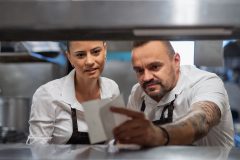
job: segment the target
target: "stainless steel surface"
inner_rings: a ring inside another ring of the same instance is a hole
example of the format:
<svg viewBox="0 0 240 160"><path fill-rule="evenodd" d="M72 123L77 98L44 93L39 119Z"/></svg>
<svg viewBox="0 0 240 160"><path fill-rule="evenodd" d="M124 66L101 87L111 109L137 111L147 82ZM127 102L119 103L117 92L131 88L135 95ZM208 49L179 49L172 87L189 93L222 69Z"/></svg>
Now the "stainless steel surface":
<svg viewBox="0 0 240 160"><path fill-rule="evenodd" d="M9 41L11 42L5 41L1 41L0 52L0 62L3 63L9 63L38 62L49 62L57 64L61 63L59 61L59 57L64 57L64 52L59 42L47 41Z"/></svg>
<svg viewBox="0 0 240 160"><path fill-rule="evenodd" d="M113 79L119 86L119 87L121 94L123 94L125 102L127 103L128 99L128 97L134 84L137 83L136 75L132 68L132 66L131 62L127 61L108 61L107 59L107 63L105 65L102 75L109 78Z"/></svg>
<svg viewBox="0 0 240 160"><path fill-rule="evenodd" d="M240 37L240 0L168 0L146 1L107 1L101 0L97 1L67 0L45 0L43 1L31 0L18 1L0 0L0 40L33 40L86 39L110 39L117 40L142 39L173 39L177 40L188 39L216 39L235 38Z"/></svg>
<svg viewBox="0 0 240 160"><path fill-rule="evenodd" d="M132 47L132 41L128 41L127 40L123 41L107 41L107 51L109 52L113 52L118 51L116 52L127 51L131 51Z"/></svg>
<svg viewBox="0 0 240 160"><path fill-rule="evenodd" d="M18 160L33 159L46 159L44 160L53 159L66 159L70 160L89 159L142 159L147 160L152 159L175 160L221 160L239 160L240 156L240 150L237 148L227 149L229 148L215 147L189 147L181 146L159 147L139 150L137 151L128 151L124 150L116 153L109 153L107 146L101 145L91 145L93 146L85 145L46 145L34 146L18 144L13 145L0 145L0 159L3 160L9 159L13 160L18 159Z"/></svg>
<svg viewBox="0 0 240 160"><path fill-rule="evenodd" d="M30 98L18 97L0 97L0 111L1 109L0 115L0 119L1 127L4 127L12 131L17 131L21 132L28 133L28 127L29 127L28 123L30 111L31 100Z"/></svg>
<svg viewBox="0 0 240 160"><path fill-rule="evenodd" d="M34 62L49 62L43 59L37 58L32 56L27 53L20 54L18 53L14 53L8 54L10 53L5 54L7 53L4 53L0 54L0 62L3 63L19 63Z"/></svg>
<svg viewBox="0 0 240 160"><path fill-rule="evenodd" d="M223 54L223 41L219 41L214 40L210 41L204 40L206 41L195 41L194 48L194 65L199 66L217 67L223 67L224 63Z"/></svg>
<svg viewBox="0 0 240 160"><path fill-rule="evenodd" d="M2 93L0 93L4 96L11 97L16 97L20 96L25 97L32 97L33 94L39 86L52 80L63 76L66 75L66 66L60 66L55 64L49 63L0 63L0 76L1 74L0 83L0 88L2 89Z"/></svg>

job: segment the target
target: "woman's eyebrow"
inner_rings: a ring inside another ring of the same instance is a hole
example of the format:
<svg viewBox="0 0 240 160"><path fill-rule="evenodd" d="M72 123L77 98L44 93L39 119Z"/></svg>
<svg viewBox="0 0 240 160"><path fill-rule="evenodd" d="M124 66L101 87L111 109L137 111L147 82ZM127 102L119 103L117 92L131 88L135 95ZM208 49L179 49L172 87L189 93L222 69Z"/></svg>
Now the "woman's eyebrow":
<svg viewBox="0 0 240 160"><path fill-rule="evenodd" d="M103 49L100 47L96 47L92 49L91 50L91 51L99 49Z"/></svg>
<svg viewBox="0 0 240 160"><path fill-rule="evenodd" d="M85 53L87 51L78 50L80 51L76 51L74 52L75 54L80 53Z"/></svg>

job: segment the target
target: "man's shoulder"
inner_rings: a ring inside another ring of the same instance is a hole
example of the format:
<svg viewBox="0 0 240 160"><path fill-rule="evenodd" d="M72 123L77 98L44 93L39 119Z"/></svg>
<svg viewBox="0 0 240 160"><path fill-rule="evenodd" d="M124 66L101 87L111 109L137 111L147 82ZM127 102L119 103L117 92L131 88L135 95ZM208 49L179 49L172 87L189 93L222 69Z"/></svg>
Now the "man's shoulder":
<svg viewBox="0 0 240 160"><path fill-rule="evenodd" d="M181 67L181 71L185 73L196 74L200 74L211 75L215 75L217 74L201 69L200 69L194 66L190 65L182 65Z"/></svg>
<svg viewBox="0 0 240 160"><path fill-rule="evenodd" d="M144 92L139 83L135 84L132 88L131 93L128 100L128 104L127 107L129 108L138 110L141 102L142 102L141 99L144 93Z"/></svg>
<svg viewBox="0 0 240 160"><path fill-rule="evenodd" d="M199 82L203 80L204 81L208 79L213 79L211 80L215 79L220 80L220 78L214 73L200 69L194 66L181 66L181 73L183 74L184 78L190 79L188 80L194 83Z"/></svg>

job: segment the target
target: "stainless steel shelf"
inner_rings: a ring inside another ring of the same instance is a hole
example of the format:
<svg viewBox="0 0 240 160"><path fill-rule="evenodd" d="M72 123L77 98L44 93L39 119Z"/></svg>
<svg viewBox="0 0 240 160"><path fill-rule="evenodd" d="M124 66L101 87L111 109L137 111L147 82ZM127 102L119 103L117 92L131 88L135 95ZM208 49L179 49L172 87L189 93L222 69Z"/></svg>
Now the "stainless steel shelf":
<svg viewBox="0 0 240 160"><path fill-rule="evenodd" d="M240 38L240 0L169 0L147 1L75 1L63 0L59 1L47 0L42 1L32 0L16 1L0 0L0 40L56 40L79 39L94 39L117 40L148 39L165 39L176 40L207 39L217 39Z"/></svg>
<svg viewBox="0 0 240 160"><path fill-rule="evenodd" d="M48 61L34 57L28 54L17 54L19 53L4 54L0 53L0 63L23 63L32 62L30 63L37 62L48 62Z"/></svg>

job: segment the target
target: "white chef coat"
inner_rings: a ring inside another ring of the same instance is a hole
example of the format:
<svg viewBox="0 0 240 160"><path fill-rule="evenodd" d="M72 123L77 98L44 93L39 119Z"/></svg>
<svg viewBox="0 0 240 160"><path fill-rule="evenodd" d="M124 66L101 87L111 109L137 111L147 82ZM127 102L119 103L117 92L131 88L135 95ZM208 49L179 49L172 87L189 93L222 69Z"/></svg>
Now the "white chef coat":
<svg viewBox="0 0 240 160"><path fill-rule="evenodd" d="M71 107L76 108L77 112L77 116L78 130L83 132L87 132L88 128L83 115L83 108L76 98L75 95L75 90L74 81L75 69L68 74L68 75L64 77L47 83L39 87L34 94L32 102L30 118L29 123L30 125L29 130L29 134L27 142L29 144L48 144L65 144L70 138L72 134L73 128L72 129ZM100 77L99 79L101 89L100 90L101 99L108 98L112 98L120 94L119 88L117 84L112 80L104 77Z"/></svg>
<svg viewBox="0 0 240 160"><path fill-rule="evenodd" d="M211 101L217 104L221 112L221 118L220 123L212 128L206 137L204 137L193 144L199 145L210 146L233 146L233 136L234 134L232 117L229 104L228 97L227 93L221 80L216 74L204 71L197 68L193 66L181 66L179 79L175 88L162 98L160 102L157 102L148 96L143 90L139 84L134 85L130 94L128 103L127 107L136 110L140 111L143 100L145 100L146 107L144 112L147 118L152 121L159 120L161 114L164 106L174 100L173 122L180 117L184 116L191 108L193 103L200 101ZM167 116L167 111L164 115ZM175 99L176 94L177 98Z"/></svg>

